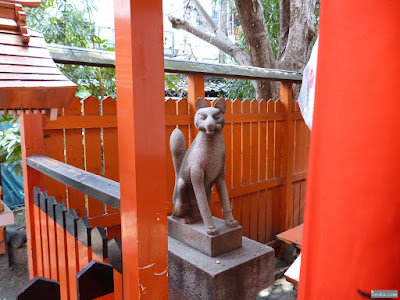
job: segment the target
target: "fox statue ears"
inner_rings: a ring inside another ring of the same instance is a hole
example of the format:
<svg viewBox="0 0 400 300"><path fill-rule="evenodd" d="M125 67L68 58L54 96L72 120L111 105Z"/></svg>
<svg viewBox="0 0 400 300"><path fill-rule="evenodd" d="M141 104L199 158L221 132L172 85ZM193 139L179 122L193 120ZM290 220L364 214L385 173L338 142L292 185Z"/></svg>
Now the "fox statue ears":
<svg viewBox="0 0 400 300"><path fill-rule="evenodd" d="M226 107L226 103L224 98L219 98L216 102L214 106L216 108L220 109L223 114L225 113ZM206 100L202 98L198 98L196 101L195 106L197 112L199 109L208 107Z"/></svg>

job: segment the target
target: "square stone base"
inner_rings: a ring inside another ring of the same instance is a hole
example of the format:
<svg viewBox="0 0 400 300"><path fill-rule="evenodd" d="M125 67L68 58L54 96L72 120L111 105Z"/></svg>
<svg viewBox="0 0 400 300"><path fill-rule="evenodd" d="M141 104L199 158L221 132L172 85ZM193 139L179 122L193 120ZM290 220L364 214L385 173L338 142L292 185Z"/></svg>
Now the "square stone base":
<svg viewBox="0 0 400 300"><path fill-rule="evenodd" d="M225 226L225 221L219 218L213 217L214 224L219 231L218 235L213 236L206 234L206 229L203 222L200 222L188 225L189 224L184 224L169 216L168 219L168 235L177 240L209 256L214 257L241 247L242 245L242 227L230 228Z"/></svg>
<svg viewBox="0 0 400 300"><path fill-rule="evenodd" d="M181 294L191 300L197 300L236 299L240 300L255 299L258 292L273 284L274 280L274 250L270 247L247 238L243 237L242 247L224 254L217 257L211 257L200 252L180 242L173 238L168 237L168 251L169 285Z"/></svg>

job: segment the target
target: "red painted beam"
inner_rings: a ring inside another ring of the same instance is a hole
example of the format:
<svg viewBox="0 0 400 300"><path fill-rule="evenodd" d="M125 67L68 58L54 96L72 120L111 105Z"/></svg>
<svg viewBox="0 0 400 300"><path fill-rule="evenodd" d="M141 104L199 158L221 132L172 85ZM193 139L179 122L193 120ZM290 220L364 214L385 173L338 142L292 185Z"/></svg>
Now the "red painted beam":
<svg viewBox="0 0 400 300"><path fill-rule="evenodd" d="M124 299L168 299L167 261L167 223L165 125L164 81L163 37L162 18L162 0L116 0L114 2L116 37L117 108L121 201L121 226L123 257L123 271Z"/></svg>
<svg viewBox="0 0 400 300"><path fill-rule="evenodd" d="M316 99L311 143L305 217L302 261L299 292L299 299L366 299L361 294L371 294L371 290L400 290L399 272L400 268L400 241L399 237L400 193L399 176L400 156L399 119L400 103L399 99L400 41L400 2L395 0L375 1L335 0L337 1L321 1L319 53L316 83Z"/></svg>

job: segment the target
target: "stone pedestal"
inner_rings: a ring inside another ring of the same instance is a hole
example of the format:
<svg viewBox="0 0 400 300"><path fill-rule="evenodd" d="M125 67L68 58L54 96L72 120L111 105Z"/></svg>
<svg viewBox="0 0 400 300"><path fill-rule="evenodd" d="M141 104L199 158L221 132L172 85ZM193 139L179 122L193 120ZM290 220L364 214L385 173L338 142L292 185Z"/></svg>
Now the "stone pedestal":
<svg viewBox="0 0 400 300"><path fill-rule="evenodd" d="M201 222L189 225L183 224L169 216L168 218L168 235L173 238L205 254L209 256L214 257L241 247L242 245L242 227L240 226L233 228L229 228L225 226L225 221L219 218L213 217L214 224L219 231L219 234L215 236L211 236L206 233L206 229L203 222Z"/></svg>
<svg viewBox="0 0 400 300"><path fill-rule="evenodd" d="M212 257L200 252L185 244L171 237L168 237L168 247L169 251L168 256L169 278L170 288L176 290L175 295L180 294L188 299L197 300L236 299L240 300L255 299L258 292L270 286L274 281L274 250L270 247L247 238L243 238L241 247L216 257Z"/></svg>

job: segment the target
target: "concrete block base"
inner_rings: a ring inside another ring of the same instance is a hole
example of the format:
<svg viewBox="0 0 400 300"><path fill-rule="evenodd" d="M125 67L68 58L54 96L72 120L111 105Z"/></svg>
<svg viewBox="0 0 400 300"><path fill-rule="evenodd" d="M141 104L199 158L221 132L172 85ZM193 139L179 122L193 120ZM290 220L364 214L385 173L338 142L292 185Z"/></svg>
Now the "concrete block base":
<svg viewBox="0 0 400 300"><path fill-rule="evenodd" d="M237 300L255 299L258 292L273 284L274 280L274 250L270 247L244 237L243 236L242 247L224 254L217 257L211 257L200 252L171 237L168 237L168 244L169 250L168 254L169 280L170 287L176 290L181 294L189 299L194 300L239 299Z"/></svg>
<svg viewBox="0 0 400 300"><path fill-rule="evenodd" d="M211 236L206 233L206 229L203 222L200 222L188 225L189 224L183 224L170 216L168 218L168 235L177 240L209 256L214 257L241 247L242 245L242 227L230 228L225 226L225 221L219 218L213 217L214 224L219 231L219 235Z"/></svg>

